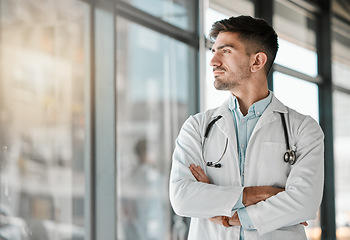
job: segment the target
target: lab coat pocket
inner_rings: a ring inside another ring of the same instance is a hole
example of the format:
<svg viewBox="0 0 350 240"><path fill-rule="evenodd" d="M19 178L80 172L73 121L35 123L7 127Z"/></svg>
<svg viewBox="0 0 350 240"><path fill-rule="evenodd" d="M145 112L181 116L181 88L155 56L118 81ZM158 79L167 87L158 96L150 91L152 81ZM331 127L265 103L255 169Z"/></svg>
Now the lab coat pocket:
<svg viewBox="0 0 350 240"><path fill-rule="evenodd" d="M279 142L262 142L260 152L260 157L258 165L259 185L280 186L280 187L284 186L289 174L290 170L290 164L284 162L283 156L286 151L286 144Z"/></svg>

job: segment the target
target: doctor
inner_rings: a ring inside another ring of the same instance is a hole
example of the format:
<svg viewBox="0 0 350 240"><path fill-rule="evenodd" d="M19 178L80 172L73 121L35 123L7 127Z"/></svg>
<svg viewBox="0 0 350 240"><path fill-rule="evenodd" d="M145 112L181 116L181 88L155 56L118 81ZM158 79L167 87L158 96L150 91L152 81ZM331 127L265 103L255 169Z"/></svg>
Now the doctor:
<svg viewBox="0 0 350 240"><path fill-rule="evenodd" d="M267 77L278 50L277 35L273 29L266 21L245 16L239 16L215 22L209 35L215 42L212 48L213 56L210 63L213 69L215 79L214 84L216 89L230 91L231 96L221 107L191 116L185 122L176 141L170 178L170 198L174 211L181 216L191 217L189 240L250 240L257 239L286 240L290 239L297 240L306 239L304 226L308 220L315 218L322 196L324 171L323 166L324 156L323 133L316 121L285 106L268 90Z"/></svg>

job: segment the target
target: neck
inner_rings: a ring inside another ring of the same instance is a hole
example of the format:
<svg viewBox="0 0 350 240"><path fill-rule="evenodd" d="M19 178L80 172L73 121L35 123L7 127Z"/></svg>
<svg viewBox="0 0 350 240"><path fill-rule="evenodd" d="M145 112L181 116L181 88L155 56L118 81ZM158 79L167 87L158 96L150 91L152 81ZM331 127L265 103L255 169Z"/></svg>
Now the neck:
<svg viewBox="0 0 350 240"><path fill-rule="evenodd" d="M249 86L243 89L239 89L239 90L235 89L230 92L236 97L238 101L240 106L240 110L244 116L247 115L250 106L259 101L267 97L269 93L267 85L267 81L265 81L265 84L260 84L259 86L249 87Z"/></svg>

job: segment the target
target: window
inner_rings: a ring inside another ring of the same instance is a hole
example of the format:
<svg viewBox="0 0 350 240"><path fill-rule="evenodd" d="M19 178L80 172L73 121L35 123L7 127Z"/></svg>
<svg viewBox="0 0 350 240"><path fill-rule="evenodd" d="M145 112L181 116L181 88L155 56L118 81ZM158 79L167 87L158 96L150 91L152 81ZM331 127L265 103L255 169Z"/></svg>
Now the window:
<svg viewBox="0 0 350 240"><path fill-rule="evenodd" d="M276 58L275 63L305 74L309 75L312 77L316 77L318 73L317 68L316 37L316 19L315 15L288 1L279 0L275 0L274 4L275 10L273 18L273 25L279 37L279 41L280 47Z"/></svg>
<svg viewBox="0 0 350 240"><path fill-rule="evenodd" d="M349 42L350 44L349 26L342 26L338 21L334 21L333 30L333 40L332 45L333 55L332 68L334 88L333 95L333 108L334 130L334 150L335 182L335 195L336 217L337 238L342 239L350 239L350 208L348 203L350 196L350 189L349 184L350 178L347 170L350 168L349 154L350 138L350 127L349 123L350 119L350 113L346 110L349 108L350 100L350 86L349 82L350 76L350 59L349 55L350 51Z"/></svg>
<svg viewBox="0 0 350 240"><path fill-rule="evenodd" d="M118 16L117 21L118 36L117 41L117 67L118 71L117 78L117 172L118 239L168 239L170 231L178 239L184 239L187 232L187 227L182 217L173 217L168 195L168 178L171 165L171 158L176 137L181 126L188 116L190 99L188 84L194 79L195 49L183 43Z"/></svg>
<svg viewBox="0 0 350 240"><path fill-rule="evenodd" d="M0 180L0 239L39 239L52 240L56 239L79 240L84 239L84 207L85 185L84 165L85 117L85 88L87 80L87 48L88 40L86 30L89 9L86 4L80 1L57 1L54 8L49 2L39 4L35 1L18 2L1 0L1 34L0 53L1 63L0 94L1 98L0 109L1 113L0 124L1 137Z"/></svg>
<svg viewBox="0 0 350 240"><path fill-rule="evenodd" d="M274 72L273 76L274 82L274 89L276 97L280 100L287 106L294 109L303 114L309 115L318 121L319 117L318 102L318 88L317 84L309 82L278 72Z"/></svg>
<svg viewBox="0 0 350 240"><path fill-rule="evenodd" d="M275 61L275 63L302 73L308 75L312 77L317 77L318 74L317 69L317 56L316 52L300 46L281 38L278 39L279 45L279 49Z"/></svg>
<svg viewBox="0 0 350 240"><path fill-rule="evenodd" d="M138 8L141 10L161 19L184 30L187 30L193 32L195 31L195 22L192 16L196 10L195 5L193 0L189 1L185 0L146 0L148 1L142 0L121 0L126 2L134 7Z"/></svg>
<svg viewBox="0 0 350 240"><path fill-rule="evenodd" d="M319 81L318 76L318 64L317 60L318 56L316 50L316 28L317 24L315 15L305 9L290 1L276 0L274 2L275 12L273 16L273 25L279 37L279 49L276 57L273 76L273 89L276 96L287 106L296 110L305 115L309 115L317 121L319 120L319 106L318 85ZM316 220L308 221L309 226L306 229L308 239L321 239L320 216L318 212Z"/></svg>

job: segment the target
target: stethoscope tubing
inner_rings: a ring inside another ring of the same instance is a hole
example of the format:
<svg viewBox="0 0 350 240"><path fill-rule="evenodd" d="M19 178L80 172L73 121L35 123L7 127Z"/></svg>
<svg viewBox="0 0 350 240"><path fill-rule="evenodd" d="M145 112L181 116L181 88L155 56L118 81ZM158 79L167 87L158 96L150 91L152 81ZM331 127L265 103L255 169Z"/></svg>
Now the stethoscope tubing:
<svg viewBox="0 0 350 240"><path fill-rule="evenodd" d="M216 122L222 118L223 117L219 114L216 118L209 122L205 132L204 137L201 154L204 162L208 167L213 167L218 168L222 167L220 162L225 154L227 150L228 144L228 138L226 138L225 146L224 150L222 154L218 160L214 162L206 162L204 155L204 151L206 142L210 131L213 126ZM280 113L283 127L285 140L287 149L283 157L284 162L291 164L289 165L294 165L297 159L296 158L296 151L291 149L290 145L289 144L289 139L287 127L285 118L284 113Z"/></svg>

